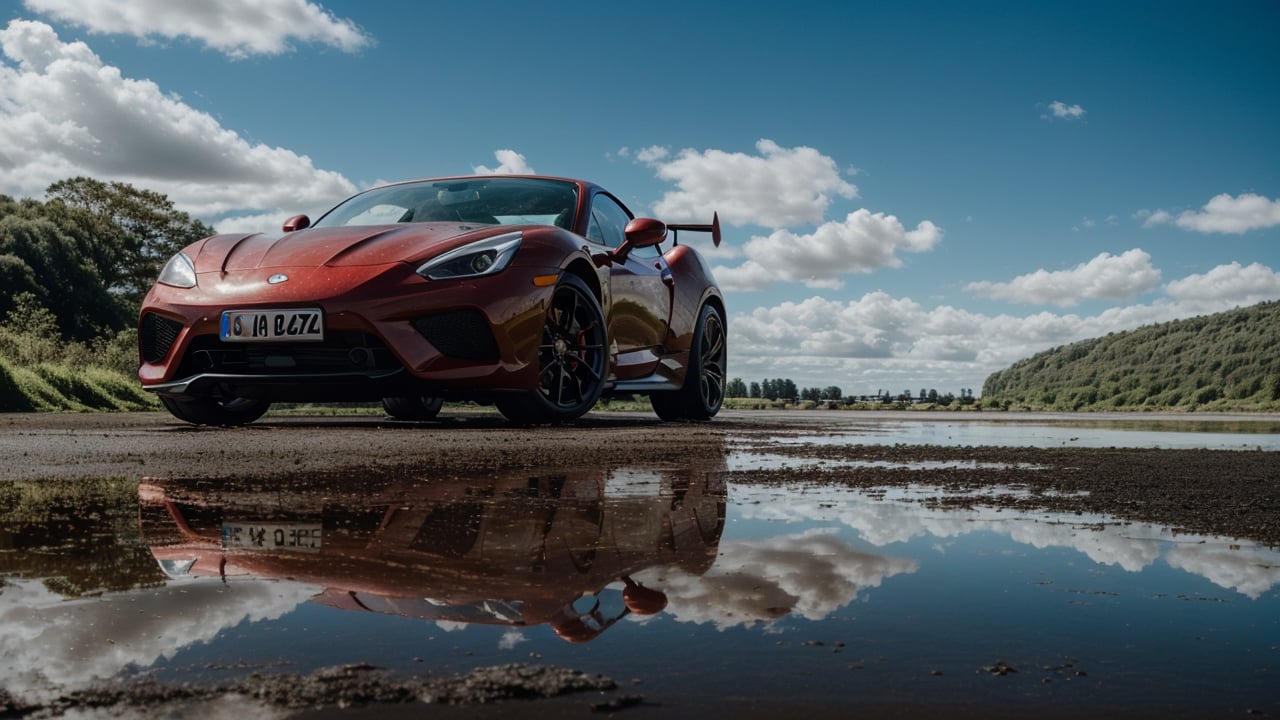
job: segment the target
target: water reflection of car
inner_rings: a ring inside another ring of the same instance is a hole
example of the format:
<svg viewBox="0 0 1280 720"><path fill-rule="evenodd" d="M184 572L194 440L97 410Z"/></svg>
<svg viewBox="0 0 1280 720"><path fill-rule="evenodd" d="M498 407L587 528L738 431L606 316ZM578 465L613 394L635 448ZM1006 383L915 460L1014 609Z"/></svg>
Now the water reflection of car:
<svg viewBox="0 0 1280 720"><path fill-rule="evenodd" d="M346 200L315 221L299 215L284 223L283 233L217 235L192 244L170 259L142 304L139 329L140 381L177 418L197 424L238 425L256 420L276 401L381 401L390 415L411 421L435 417L442 399L491 401L507 417L520 423L564 421L585 414L601 396L646 395L661 418L707 420L720 410L725 382L725 304L708 266L693 248L676 243L679 230L707 231L719 245L719 224L666 224L653 218L637 218L614 196L593 183L554 177L480 176L413 181L374 188Z"/></svg>
<svg viewBox="0 0 1280 720"><path fill-rule="evenodd" d="M637 584L630 576L644 569L670 567L699 576L711 567L724 523L726 499L723 472L675 468L654 471L608 470L506 475L492 480L365 482L289 479L266 486L247 480L144 479L139 488L141 528L155 558L170 577L285 578L325 587L313 601L334 607L437 620L519 626L549 624L559 636L574 643L591 639L625 615L656 613L667 604L661 588Z"/></svg>

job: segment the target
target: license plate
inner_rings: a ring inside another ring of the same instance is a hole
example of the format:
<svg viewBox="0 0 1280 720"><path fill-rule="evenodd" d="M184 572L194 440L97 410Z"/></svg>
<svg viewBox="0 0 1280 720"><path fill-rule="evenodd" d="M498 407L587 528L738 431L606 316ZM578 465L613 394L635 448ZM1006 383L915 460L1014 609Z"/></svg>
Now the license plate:
<svg viewBox="0 0 1280 720"><path fill-rule="evenodd" d="M229 549L270 550L304 552L319 552L322 544L322 526L318 523L224 522L222 526L222 548Z"/></svg>
<svg viewBox="0 0 1280 720"><path fill-rule="evenodd" d="M222 340L232 342L313 341L324 340L323 312L318 308L298 309L233 310L222 313L220 335Z"/></svg>

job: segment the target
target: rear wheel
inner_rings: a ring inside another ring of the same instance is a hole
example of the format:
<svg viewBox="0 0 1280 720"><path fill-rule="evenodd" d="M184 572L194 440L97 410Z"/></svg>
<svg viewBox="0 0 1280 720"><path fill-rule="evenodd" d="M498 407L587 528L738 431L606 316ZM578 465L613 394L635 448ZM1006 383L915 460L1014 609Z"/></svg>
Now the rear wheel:
<svg viewBox="0 0 1280 720"><path fill-rule="evenodd" d="M443 398L423 396L419 397L387 397L382 399L382 405L386 413L395 419L409 421L422 421L434 419L439 413L443 404Z"/></svg>
<svg viewBox="0 0 1280 720"><path fill-rule="evenodd" d="M168 411L178 419L198 425L237 426L253 422L262 416L269 409L271 402L265 399L235 396L225 396L183 397L162 395L158 397Z"/></svg>
<svg viewBox="0 0 1280 720"><path fill-rule="evenodd" d="M501 413L511 421L522 424L562 422L580 417L592 408L600 395L604 383L607 344L605 323L599 303L581 279L566 274L555 288L546 316L538 353L539 372L537 388L533 391L496 398L495 403Z"/></svg>
<svg viewBox="0 0 1280 720"><path fill-rule="evenodd" d="M706 421L717 414L723 402L725 388L727 351L725 325L718 311L712 305L704 305L699 315L690 352L690 361L683 386L677 391L657 392L650 394L650 402L656 414L664 420L687 420Z"/></svg>

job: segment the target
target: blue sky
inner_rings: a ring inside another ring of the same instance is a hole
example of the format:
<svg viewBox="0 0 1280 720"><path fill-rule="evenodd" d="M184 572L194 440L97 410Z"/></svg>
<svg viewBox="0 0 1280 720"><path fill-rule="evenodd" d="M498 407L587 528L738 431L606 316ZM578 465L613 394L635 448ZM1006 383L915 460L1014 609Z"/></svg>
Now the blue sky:
<svg viewBox="0 0 1280 720"><path fill-rule="evenodd" d="M304 0L6 0L0 24L0 194L39 198L49 183L78 173L164 191L182 208L226 231L272 229L294 212L317 214L350 193L379 182L475 172L521 170L591 179L613 190L639 215L705 223L718 210L726 229L724 246L705 250L729 301L730 376L791 378L802 386L839 385L847 393L979 390L987 374L1036 351L1109 332L1280 298L1280 6L1264 2L711 3L311 2Z"/></svg>

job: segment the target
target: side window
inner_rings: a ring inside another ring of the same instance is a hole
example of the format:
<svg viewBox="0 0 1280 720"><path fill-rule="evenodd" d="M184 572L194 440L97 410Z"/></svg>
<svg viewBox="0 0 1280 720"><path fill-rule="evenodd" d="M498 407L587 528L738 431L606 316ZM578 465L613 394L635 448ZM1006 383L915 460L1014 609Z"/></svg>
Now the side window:
<svg viewBox="0 0 1280 720"><path fill-rule="evenodd" d="M625 210L609 197L601 194L593 197L591 212L591 221L588 231L588 237L603 242L608 248L617 248L624 241L624 228L631 218ZM593 228L600 235L592 237Z"/></svg>
<svg viewBox="0 0 1280 720"><path fill-rule="evenodd" d="M610 248L616 248L622 244L625 238L625 227L632 218L628 212L609 196L601 194L593 199L587 235L589 239L601 242ZM635 251L636 256L655 257L660 253L656 246L649 248L642 248Z"/></svg>
<svg viewBox="0 0 1280 720"><path fill-rule="evenodd" d="M586 237L590 240L606 245L610 245L605 236L600 219L600 214L594 207L590 214Z"/></svg>

